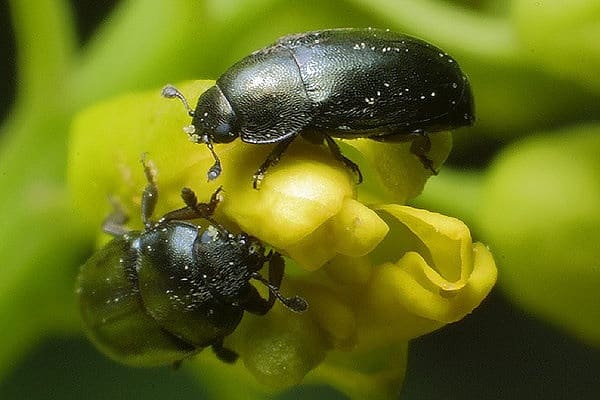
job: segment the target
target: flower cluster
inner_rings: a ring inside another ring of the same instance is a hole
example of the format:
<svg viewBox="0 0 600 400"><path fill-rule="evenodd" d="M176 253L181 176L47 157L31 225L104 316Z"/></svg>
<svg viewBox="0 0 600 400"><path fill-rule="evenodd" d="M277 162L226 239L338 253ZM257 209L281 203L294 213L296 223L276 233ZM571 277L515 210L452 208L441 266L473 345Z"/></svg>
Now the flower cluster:
<svg viewBox="0 0 600 400"><path fill-rule="evenodd" d="M293 314L279 304L265 316L246 315L235 333L226 339L226 344L240 354L242 363L222 370L224 374L250 374L267 388L280 389L304 382L326 381L352 396L389 397L400 387L405 369L407 341L458 320L478 306L496 282L496 268L492 255L484 245L472 241L468 227L458 219L402 205L420 193L430 174L404 144L383 144L359 138L342 144L345 155L359 163L366 182L356 187L354 174L331 156L327 148L296 140L277 165L270 169L259 190L252 189L252 176L272 147L245 144L240 141L215 146L223 165L223 174L214 182L206 182L206 172L213 162L206 148L187 142L181 128L190 122L178 103L161 99L158 91L128 95L95 106L81 113L72 130L69 166L70 187L75 206L90 230L98 231L102 220L111 210L106 196L118 196L131 217L133 227L139 226L140 192L146 182L138 160L144 152L157 168L160 197L155 216L182 206L179 194L182 187L191 187L204 202L217 187L222 185L224 198L214 218L229 227L250 233L287 257L287 268L282 290L305 297L310 309L304 314ZM433 134L431 157L438 167L444 160L452 146L448 133ZM195 98L213 83L201 81L180 86L189 98ZM212 354L201 354L196 362L206 368L215 365Z"/></svg>

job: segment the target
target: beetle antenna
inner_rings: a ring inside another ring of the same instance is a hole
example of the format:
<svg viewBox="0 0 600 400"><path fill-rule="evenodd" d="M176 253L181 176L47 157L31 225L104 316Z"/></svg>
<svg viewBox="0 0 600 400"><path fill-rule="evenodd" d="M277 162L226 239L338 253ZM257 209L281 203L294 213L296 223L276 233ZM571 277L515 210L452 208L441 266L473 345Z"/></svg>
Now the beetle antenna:
<svg viewBox="0 0 600 400"><path fill-rule="evenodd" d="M214 160L214 164L210 168L207 173L208 182L217 178L221 173L222 169L221 165L220 160L214 150L213 145L210 141L207 136L203 136L202 140L207 146L212 155Z"/></svg>
<svg viewBox="0 0 600 400"><path fill-rule="evenodd" d="M285 306L289 309L294 312L300 313L306 311L308 307L307 301L298 296L288 297L283 296L279 291L278 287L275 286L269 282L261 275L255 272L252 276L253 278L258 280L263 283L276 298Z"/></svg>
<svg viewBox="0 0 600 400"><path fill-rule="evenodd" d="M194 117L194 112L189 105L185 97L178 89L168 83L162 90L161 93L163 97L171 99L174 98L178 98L183 104L189 116Z"/></svg>

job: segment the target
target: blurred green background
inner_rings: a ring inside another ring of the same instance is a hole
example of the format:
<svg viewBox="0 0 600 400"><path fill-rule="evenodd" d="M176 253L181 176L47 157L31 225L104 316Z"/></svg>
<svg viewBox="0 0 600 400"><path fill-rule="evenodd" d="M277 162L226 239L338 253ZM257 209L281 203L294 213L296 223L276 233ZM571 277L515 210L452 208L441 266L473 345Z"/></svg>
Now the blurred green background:
<svg viewBox="0 0 600 400"><path fill-rule="evenodd" d="M432 179L415 204L466 220L476 239L490 245L499 267L499 284L490 297L467 319L412 342L402 399L597 399L600 395L600 166L600 1L518 0L337 0L327 1L241 0L107 1L11 0L0 2L0 116L3 123L0 132L0 252L0 399L98 398L197 399L205 397L207 383L170 368L141 370L119 366L98 353L81 335L71 286L78 267L93 248L93 236L79 232L69 213L64 186L68 125L75 112L94 102L127 91L154 88L184 79L215 78L235 60L287 33L333 27L381 27L416 35L443 48L456 58L471 79L476 99L478 121L475 127L456 132L453 153L439 176ZM277 398L345 398L330 387L301 387L282 394Z"/></svg>

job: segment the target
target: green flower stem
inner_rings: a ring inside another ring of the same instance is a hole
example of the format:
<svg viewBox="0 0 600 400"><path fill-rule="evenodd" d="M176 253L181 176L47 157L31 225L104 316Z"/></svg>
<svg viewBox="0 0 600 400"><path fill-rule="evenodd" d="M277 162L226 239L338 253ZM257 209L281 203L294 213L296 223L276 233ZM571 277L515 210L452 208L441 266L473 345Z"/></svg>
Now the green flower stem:
<svg viewBox="0 0 600 400"><path fill-rule="evenodd" d="M183 65L188 65L192 61L180 56L186 53L190 40L181 40L193 33L195 27L204 25L208 22L197 2L182 1L141 0L139 1L121 1L111 16L99 27L99 31L86 46L69 81L74 102L78 109L98 99L133 88L142 88L160 76L170 76Z"/></svg>
<svg viewBox="0 0 600 400"><path fill-rule="evenodd" d="M11 5L14 30L18 48L17 71L19 82L17 103L6 124L0 132L0 185L3 189L3 195L0 199L0 206L7 210L7 204L19 205L23 182L55 180L64 174L65 151L58 150L66 145L66 129L62 129L59 104L62 97L63 79L66 75L73 49L73 29L69 20L70 16L65 2L59 1L43 0L38 2L29 0L12 0Z"/></svg>
<svg viewBox="0 0 600 400"><path fill-rule="evenodd" d="M79 330L79 320L75 311L75 298L72 285L78 266L87 253L89 248L85 243L90 241L82 233L73 222L62 193L52 194L37 197L44 203L48 201L51 205L43 204L36 208L22 208L6 214L9 218L3 226L0 241L0 253L4 255L0 272L0 320L6 329L2 336L3 340L0 344L0 380L14 366L16 361L39 340L41 336L53 333L73 333Z"/></svg>
<svg viewBox="0 0 600 400"><path fill-rule="evenodd" d="M456 49L460 49L475 58L495 63L518 64L520 55L518 43L514 38L510 21L473 12L465 8L461 8L448 1L430 0L371 0L367 2L363 0L352 0L357 4L367 8L369 12L374 12L387 20L392 21L410 31L423 35L424 39L433 41L441 46Z"/></svg>
<svg viewBox="0 0 600 400"><path fill-rule="evenodd" d="M18 58L19 92L16 106L0 134L0 186L2 190L0 205L4 211L0 228L0 250L3 260L0 270L0 320L3 326L10 327L4 334L0 349L0 377L10 369L23 352L33 345L42 332L73 329L76 324L72 310L73 300L72 289L64 286L72 280L85 248L81 233L72 219L66 198L64 185L67 121L61 108L63 92L63 80L69 66L73 49L74 31L66 1L44 0L40 1L14 0L11 4L15 34L19 51Z"/></svg>
<svg viewBox="0 0 600 400"><path fill-rule="evenodd" d="M481 189L484 177L482 172L462 170L454 170L448 167L444 167L439 176L430 179L425 189L419 197L415 199L412 203L418 207L428 209L435 209L436 211L446 215L452 215L463 220L473 230L477 230L479 207L480 209Z"/></svg>
<svg viewBox="0 0 600 400"><path fill-rule="evenodd" d="M18 100L21 107L26 105L28 114L36 111L37 107L44 109L56 104L51 98L60 96L61 82L71 62L75 47L75 31L72 21L69 2L64 0L10 0L10 7L17 48L17 70L19 86Z"/></svg>
<svg viewBox="0 0 600 400"><path fill-rule="evenodd" d="M98 34L94 36L81 56L69 82L74 97L73 102L78 109L93 102L99 98L103 98L132 89L143 89L185 78L208 78L210 75L198 77L198 72L212 69L223 70L223 48L232 50L247 24L262 24L263 11L279 0L243 1L231 2L233 7L222 7L224 2L217 3L193 0L166 1L160 0L139 0L134 1L121 1L112 15L100 28Z"/></svg>

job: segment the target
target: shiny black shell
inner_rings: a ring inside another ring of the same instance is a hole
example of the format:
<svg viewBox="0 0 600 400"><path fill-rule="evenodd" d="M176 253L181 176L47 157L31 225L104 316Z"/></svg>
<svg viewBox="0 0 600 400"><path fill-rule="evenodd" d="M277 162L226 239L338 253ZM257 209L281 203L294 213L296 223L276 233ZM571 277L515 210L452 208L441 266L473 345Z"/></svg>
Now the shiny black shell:
<svg viewBox="0 0 600 400"><path fill-rule="evenodd" d="M114 359L127 364L138 366L164 365L175 363L221 340L235 330L243 316L245 300L255 291L249 282L252 272L260 270L265 261L262 253L248 247L254 245L244 237L225 234L212 226L205 228L182 221L160 222L145 231L133 231L115 238L82 265L77 284L80 306L87 333L97 346Z"/></svg>
<svg viewBox="0 0 600 400"><path fill-rule="evenodd" d="M440 131L472 124L474 119L473 99L469 83L456 61L441 49L413 37L384 30L370 29L332 29L292 35L281 38L274 44L251 54L232 66L217 80L215 91L222 92L225 102L219 94L199 99L193 122L199 132L207 132L215 142L229 141L238 136L247 143L267 143L278 142L297 135L305 128L326 130L328 135L342 138L369 137L384 141L389 136L396 140L403 140L399 136ZM228 138L221 138L214 131L224 118L212 121L215 108L226 109L227 125L221 125L223 131L229 129ZM213 98L220 98L218 108Z"/></svg>

